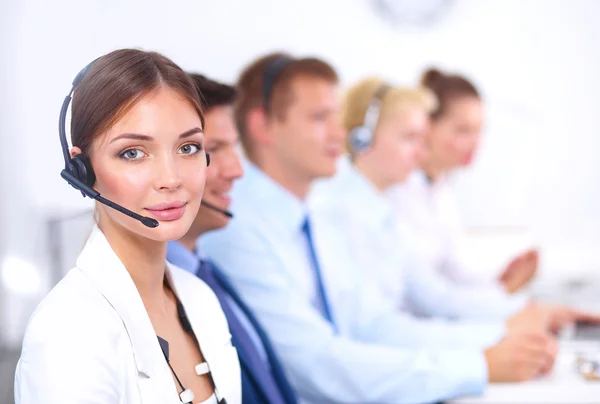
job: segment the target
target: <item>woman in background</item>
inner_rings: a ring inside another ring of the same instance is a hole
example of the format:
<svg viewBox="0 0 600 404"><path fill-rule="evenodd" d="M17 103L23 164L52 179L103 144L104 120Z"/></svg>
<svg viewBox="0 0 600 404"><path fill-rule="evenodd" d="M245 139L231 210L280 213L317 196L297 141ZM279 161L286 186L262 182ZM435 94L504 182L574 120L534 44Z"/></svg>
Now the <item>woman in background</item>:
<svg viewBox="0 0 600 404"><path fill-rule="evenodd" d="M409 227L419 249L419 255L432 267L453 281L462 284L487 283L489 287L501 293L513 294L526 286L536 273L538 265L538 252L534 250L525 251L516 257L509 263L495 282L485 282L477 279L461 261L459 252L462 229L455 199L448 181L449 174L456 169L469 166L472 162L479 143L484 119L484 106L480 94L473 84L463 77L456 75L447 75L433 68L424 73L420 84L432 91L438 99L438 105L430 114L430 127L424 139L424 148L421 157L420 169L414 173L406 184L391 189L388 194L403 222Z"/></svg>
<svg viewBox="0 0 600 404"><path fill-rule="evenodd" d="M419 243L428 244L428 240L415 240L410 229L396 216L395 207L387 197L389 191L400 184L404 184L420 162L423 137L428 129L430 114L437 110L437 101L433 92L425 88L410 88L393 86L377 78L367 78L353 85L346 94L341 111L342 123L348 131L347 151L349 155L341 161L339 173L332 179L323 181L314 189L311 198L313 208L336 226L348 243L348 252L359 267L368 270L368 277L377 283L382 294L400 309L407 309L419 315L460 319L480 319L502 323L526 306L526 299L510 297L502 291L493 288L460 285L437 273L427 260L421 260Z"/></svg>
<svg viewBox="0 0 600 404"><path fill-rule="evenodd" d="M15 378L15 403L195 403L241 403L240 369L224 315L213 292L199 278L166 263L167 241L180 239L188 231L199 209L205 181L208 155L204 153L203 116L196 88L187 74L161 54L124 49L102 56L75 78L71 125L72 148L69 153L65 129L60 131L66 166L62 177L90 196L95 192L140 216L136 219L103 204L96 203L97 219L93 230L75 266L40 304L29 321ZM68 99L60 116L63 126Z"/></svg>

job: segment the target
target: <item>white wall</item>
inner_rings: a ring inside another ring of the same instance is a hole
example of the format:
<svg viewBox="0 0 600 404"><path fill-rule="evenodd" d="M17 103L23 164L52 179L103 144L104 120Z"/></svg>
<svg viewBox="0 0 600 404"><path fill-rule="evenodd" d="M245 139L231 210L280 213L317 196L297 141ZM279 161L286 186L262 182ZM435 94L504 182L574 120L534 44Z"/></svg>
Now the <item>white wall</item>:
<svg viewBox="0 0 600 404"><path fill-rule="evenodd" d="M48 286L47 242L42 223L48 212L69 212L90 206L60 178L61 157L56 128L60 105L76 72L96 56L119 47L138 47L161 51L186 69L199 71L223 80L233 80L245 62L266 51L285 49L300 55L308 53L325 57L337 67L345 84L372 72L402 83L413 83L424 66L435 64L462 71L480 83L488 101L489 120L485 143L475 168L458 181L469 225L499 226L504 225L531 226L533 234L544 246L559 247L569 241L560 258L569 264L579 253L571 240L593 243L600 239L600 218L595 207L600 205L600 160L594 157L600 146L599 132L600 88L600 28L593 19L600 15L600 2L593 0L459 0L438 23L428 28L394 27L382 22L374 13L367 0L312 0L296 1L238 0L142 1L95 0L13 1L2 5L8 9L1 21L8 45L2 65L0 178L3 191L0 201L1 237L6 253L32 262L41 272L44 288ZM30 311L41 294L24 299L4 292L13 340L17 341L23 323L21 313ZM546 262L552 271L570 268ZM592 257L585 256L581 265L592 267Z"/></svg>

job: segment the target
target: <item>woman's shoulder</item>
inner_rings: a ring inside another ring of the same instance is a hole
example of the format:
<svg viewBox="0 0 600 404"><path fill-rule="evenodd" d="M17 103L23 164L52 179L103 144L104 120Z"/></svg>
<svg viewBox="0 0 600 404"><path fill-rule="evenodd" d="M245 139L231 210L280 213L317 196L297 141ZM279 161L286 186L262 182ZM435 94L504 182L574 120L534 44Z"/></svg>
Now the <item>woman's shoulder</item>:
<svg viewBox="0 0 600 404"><path fill-rule="evenodd" d="M34 344L53 345L81 343L82 339L86 339L92 343L100 343L109 341L122 331L122 323L118 315L102 295L80 269L74 267L48 294L41 302L32 315L27 326L23 343L24 347Z"/></svg>
<svg viewBox="0 0 600 404"><path fill-rule="evenodd" d="M74 268L50 292L41 302L31 317L24 336L22 350L15 374L15 394L28 402L33 397L54 400L59 392L63 399L67 391L72 402L88 395L107 401L117 398L123 375L121 364L129 358L127 354L128 340L120 318L80 269ZM70 388L65 387L66 382L71 384Z"/></svg>

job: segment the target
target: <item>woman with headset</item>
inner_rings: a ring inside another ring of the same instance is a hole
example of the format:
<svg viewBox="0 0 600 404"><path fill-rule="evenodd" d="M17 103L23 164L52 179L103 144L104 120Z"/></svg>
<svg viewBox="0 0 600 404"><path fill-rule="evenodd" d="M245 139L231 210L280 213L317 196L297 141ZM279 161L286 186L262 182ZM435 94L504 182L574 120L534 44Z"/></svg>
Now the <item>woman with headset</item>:
<svg viewBox="0 0 600 404"><path fill-rule="evenodd" d="M432 68L423 74L421 84L433 92L438 100L438 106L429 114L430 126L424 139L424 150L420 164L420 169L414 173L406 184L392 189L389 194L404 222L410 227L413 236L420 240L421 256L427 259L433 267L449 279L460 284L473 284L482 282L465 265L460 253L461 226L455 199L447 178L455 169L470 166L478 146L484 119L484 108L482 99L476 87L464 77L458 75L446 74ZM509 294L514 294L526 286L536 273L538 264L538 254L536 250L528 250L513 259L507 266L494 284L487 284Z"/></svg>
<svg viewBox="0 0 600 404"><path fill-rule="evenodd" d="M357 83L347 91L342 108L342 123L348 131L348 156L341 161L339 173L332 179L321 182L314 190L311 199L314 208L340 229L340 237L345 237L349 244L348 250L360 267L369 269L369 277L377 283L382 293L397 307L422 315L441 317L494 320L502 322L525 307L525 299L509 297L506 293L486 287L464 287L448 280L436 273L429 263L420 256L421 243L427 246L429 240L415 239L404 215L398 216L397 204L390 201L387 195L394 187L405 183L418 165L421 158L423 137L429 127L429 116L438 106L434 93L425 88L406 88L389 85L379 78L368 78Z"/></svg>
<svg viewBox="0 0 600 404"><path fill-rule="evenodd" d="M65 166L61 176L85 195L96 200L96 224L75 266L40 304L29 321L15 378L15 403L230 403L241 403L240 371L236 351L232 346L226 320L213 292L197 277L166 262L167 241L180 239L188 230L195 218L201 202L208 159L203 147L203 116L196 88L184 71L160 54L124 48L100 57L78 75L61 111L60 127ZM73 91L71 130L72 149L68 148L65 124L67 108Z"/></svg>

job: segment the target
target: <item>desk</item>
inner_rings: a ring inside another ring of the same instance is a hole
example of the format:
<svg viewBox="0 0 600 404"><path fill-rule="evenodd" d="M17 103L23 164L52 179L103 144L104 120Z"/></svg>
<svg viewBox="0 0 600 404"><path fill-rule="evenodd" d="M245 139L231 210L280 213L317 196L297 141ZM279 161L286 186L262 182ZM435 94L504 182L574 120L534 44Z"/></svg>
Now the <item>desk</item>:
<svg viewBox="0 0 600 404"><path fill-rule="evenodd" d="M449 401L449 404L511 404L600 404L600 382L587 382L575 369L576 352L600 353L600 344L587 342L562 341L560 352L557 356L553 372L549 375L533 381L523 383L497 384L490 385L483 396Z"/></svg>

